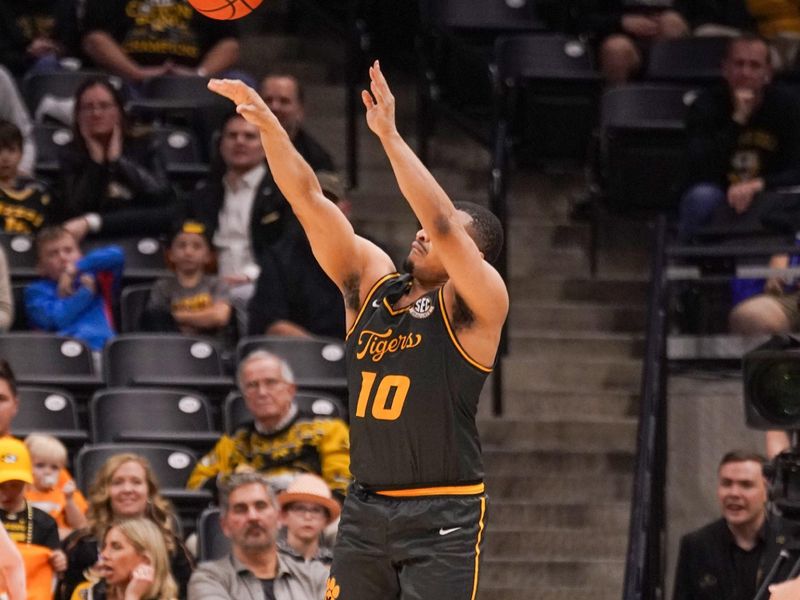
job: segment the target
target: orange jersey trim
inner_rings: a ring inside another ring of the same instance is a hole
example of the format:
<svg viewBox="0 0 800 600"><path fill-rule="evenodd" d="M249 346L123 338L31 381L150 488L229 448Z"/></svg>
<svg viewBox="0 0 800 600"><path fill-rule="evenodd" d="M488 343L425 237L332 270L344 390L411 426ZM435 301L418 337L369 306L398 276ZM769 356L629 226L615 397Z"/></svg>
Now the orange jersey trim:
<svg viewBox="0 0 800 600"><path fill-rule="evenodd" d="M379 279L371 288L365 298L350 329L347 331L345 339L348 339L358 324L372 297L378 288L386 281L391 278L399 276L399 273L394 272L386 275Z"/></svg>
<svg viewBox="0 0 800 600"><path fill-rule="evenodd" d="M466 361L474 367L486 373L491 373L493 369L482 364L471 358L467 352L463 348L456 337L448 316L443 293L443 287L440 287L438 293L442 316L445 326L451 340L458 351Z"/></svg>
<svg viewBox="0 0 800 600"><path fill-rule="evenodd" d="M475 548L475 564L473 588L471 600L475 600L478 587L479 573L479 568L480 546L482 539L484 527L484 520L486 504L486 500L484 496L481 499L481 509L479 522L479 526Z"/></svg>
<svg viewBox="0 0 800 600"><path fill-rule="evenodd" d="M475 495L483 493L485 490L484 482L479 484L448 486L443 486L424 488L414 488L391 490L376 490L375 493L383 496L394 497L416 497L446 495Z"/></svg>
<svg viewBox="0 0 800 600"><path fill-rule="evenodd" d="M391 316L396 316L403 313L409 311L412 305L410 304L400 308L394 309L389 303L387 298L383 298L383 303L386 308Z"/></svg>

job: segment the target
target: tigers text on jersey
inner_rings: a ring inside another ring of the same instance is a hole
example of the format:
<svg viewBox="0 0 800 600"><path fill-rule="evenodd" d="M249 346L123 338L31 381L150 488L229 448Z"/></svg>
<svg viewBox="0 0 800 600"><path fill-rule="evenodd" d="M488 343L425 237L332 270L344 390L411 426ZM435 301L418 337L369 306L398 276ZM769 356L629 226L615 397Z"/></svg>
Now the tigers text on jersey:
<svg viewBox="0 0 800 600"><path fill-rule="evenodd" d="M350 428L351 432L351 473L360 484L376 491L471 486L482 484L483 472L480 444L475 419L480 392L491 369L472 360L458 343L443 298L443 287L428 293L406 307L393 308L392 303L403 294L410 281L410 276L391 274L378 281L367 296L347 337Z"/></svg>

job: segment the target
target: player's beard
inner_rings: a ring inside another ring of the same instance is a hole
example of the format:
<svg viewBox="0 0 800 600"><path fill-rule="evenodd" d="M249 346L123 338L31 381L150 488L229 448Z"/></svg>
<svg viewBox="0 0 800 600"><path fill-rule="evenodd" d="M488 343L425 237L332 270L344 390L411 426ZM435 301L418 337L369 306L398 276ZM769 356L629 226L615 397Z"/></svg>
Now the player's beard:
<svg viewBox="0 0 800 600"><path fill-rule="evenodd" d="M402 267L404 272L413 275L414 271L414 264L410 257L406 257L403 262Z"/></svg>

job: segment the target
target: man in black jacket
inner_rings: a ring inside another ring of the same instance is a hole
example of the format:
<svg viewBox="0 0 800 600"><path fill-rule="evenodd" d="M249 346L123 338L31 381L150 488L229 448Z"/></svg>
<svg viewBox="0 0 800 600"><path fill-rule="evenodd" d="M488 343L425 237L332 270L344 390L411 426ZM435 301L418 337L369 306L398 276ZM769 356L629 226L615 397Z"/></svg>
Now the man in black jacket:
<svg viewBox="0 0 800 600"><path fill-rule="evenodd" d="M674 586L673 600L749 600L753 598L765 575L773 565L785 540L777 530L776 523L768 519L766 511L767 489L762 467L765 459L759 454L735 451L727 453L722 459L718 471L717 497L723 517L685 536L681 540Z"/></svg>

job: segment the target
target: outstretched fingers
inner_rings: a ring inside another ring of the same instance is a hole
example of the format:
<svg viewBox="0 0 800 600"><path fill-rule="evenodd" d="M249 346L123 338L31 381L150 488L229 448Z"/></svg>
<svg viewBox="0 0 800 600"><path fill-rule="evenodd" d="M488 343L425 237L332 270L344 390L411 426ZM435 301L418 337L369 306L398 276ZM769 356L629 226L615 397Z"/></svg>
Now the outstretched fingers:
<svg viewBox="0 0 800 600"><path fill-rule="evenodd" d="M251 96L250 92L255 92L241 81L229 79L210 79L207 86L209 90L227 98L236 104L242 104L251 100Z"/></svg>
<svg viewBox="0 0 800 600"><path fill-rule="evenodd" d="M376 105L370 93L366 90L362 90L361 94L362 100L367 110L369 110Z"/></svg>

